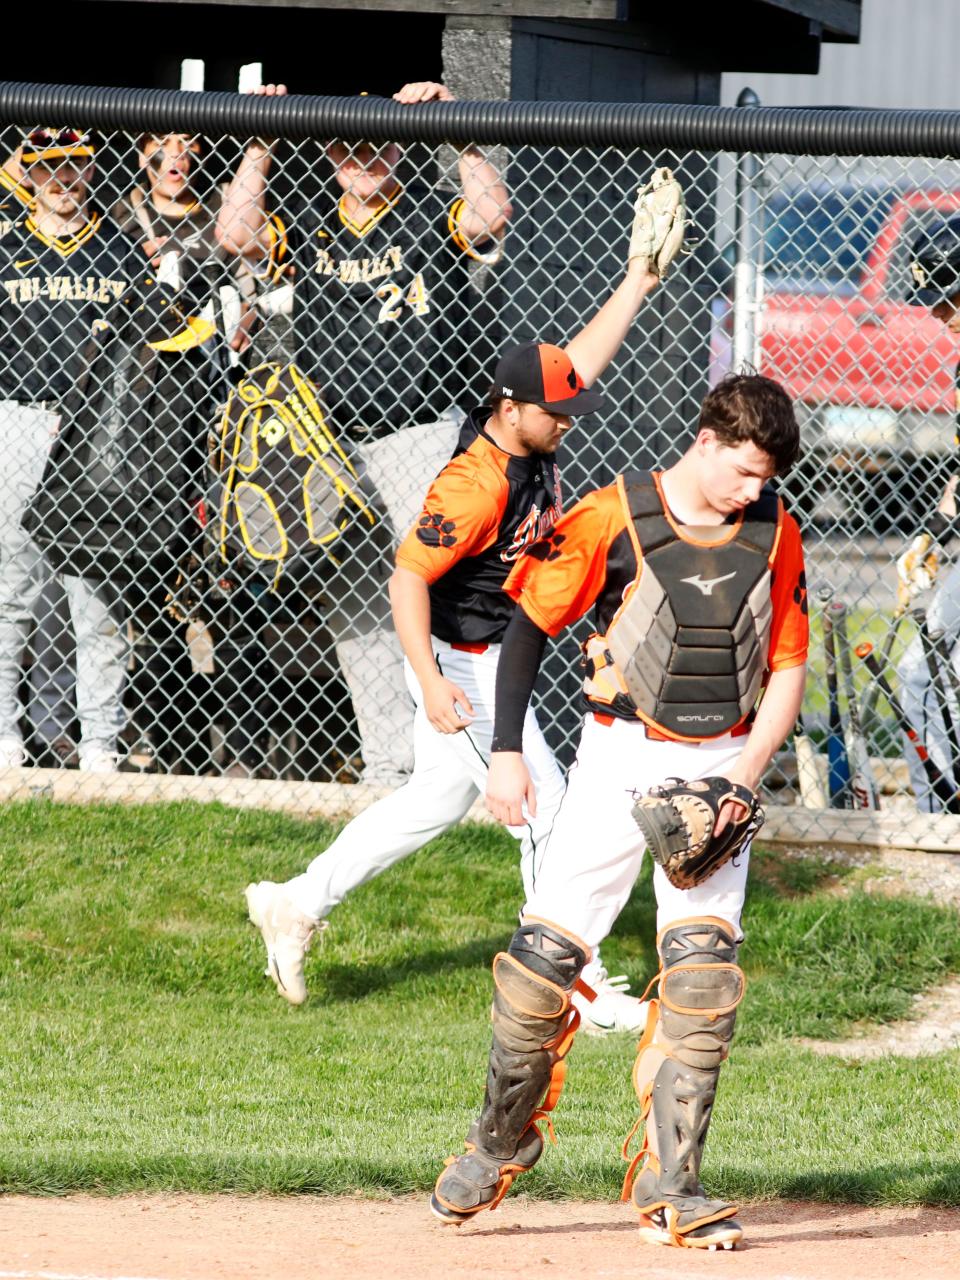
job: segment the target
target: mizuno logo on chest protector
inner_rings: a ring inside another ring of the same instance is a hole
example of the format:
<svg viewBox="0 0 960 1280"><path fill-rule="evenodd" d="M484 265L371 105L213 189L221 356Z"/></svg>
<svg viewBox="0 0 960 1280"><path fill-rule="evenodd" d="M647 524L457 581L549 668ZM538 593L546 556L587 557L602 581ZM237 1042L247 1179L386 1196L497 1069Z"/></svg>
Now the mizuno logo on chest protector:
<svg viewBox="0 0 960 1280"><path fill-rule="evenodd" d="M702 579L699 574L679 580L696 587L701 591L703 595L708 596L712 594L713 587L720 583L731 579L736 576L736 569L729 574L709 579Z"/></svg>

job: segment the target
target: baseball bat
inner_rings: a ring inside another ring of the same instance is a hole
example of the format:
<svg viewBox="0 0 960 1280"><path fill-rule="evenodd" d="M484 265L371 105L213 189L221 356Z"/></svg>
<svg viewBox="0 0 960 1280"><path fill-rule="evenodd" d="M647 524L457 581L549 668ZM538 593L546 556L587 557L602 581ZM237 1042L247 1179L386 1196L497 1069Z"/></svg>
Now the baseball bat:
<svg viewBox="0 0 960 1280"><path fill-rule="evenodd" d="M914 747L933 792L942 802L947 812L960 813L960 798L955 790L943 776L930 758L925 746L908 720L885 675L869 642L864 642L855 649L856 656L865 662L890 708L899 727Z"/></svg>
<svg viewBox="0 0 960 1280"><path fill-rule="evenodd" d="M839 697L836 646L832 615L829 607L833 593L830 587L824 586L817 595L821 603L826 670L826 680L829 704L827 750L828 770L828 787L830 806L834 808L844 808L848 806L850 791L850 769L844 736Z"/></svg>
<svg viewBox="0 0 960 1280"><path fill-rule="evenodd" d="M829 800L827 782L827 772L826 761L810 738L806 733L802 717L798 715L794 732L794 743L799 787L802 806L808 808L825 809Z"/></svg>
<svg viewBox="0 0 960 1280"><path fill-rule="evenodd" d="M950 757L950 771L952 776L956 777L960 768L960 737L950 698L950 692L947 687L941 666L939 653L929 633L926 610L918 607L911 612L917 626L932 687L940 708Z"/></svg>
<svg viewBox="0 0 960 1280"><path fill-rule="evenodd" d="M898 632L906 611L905 606L898 604L893 613L887 633L884 639L879 658L881 669L885 670L889 664ZM867 685L860 704L859 715L861 726L866 730L874 715L876 701L880 690L874 681Z"/></svg>
<svg viewBox="0 0 960 1280"><path fill-rule="evenodd" d="M835 601L831 606L834 633L839 643L839 663L846 701L846 734L847 752L851 774L851 784L850 795L853 808L875 810L880 808L879 795L869 758L869 751L859 716L853 674L848 632L848 612L844 602Z"/></svg>

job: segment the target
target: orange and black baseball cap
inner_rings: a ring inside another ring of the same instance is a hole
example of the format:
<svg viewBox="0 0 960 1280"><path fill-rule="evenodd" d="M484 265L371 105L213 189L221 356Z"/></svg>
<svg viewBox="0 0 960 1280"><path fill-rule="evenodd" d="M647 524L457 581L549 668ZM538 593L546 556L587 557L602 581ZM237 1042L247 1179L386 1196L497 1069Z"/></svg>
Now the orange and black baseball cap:
<svg viewBox="0 0 960 1280"><path fill-rule="evenodd" d="M23 135L20 160L22 164L29 165L39 162L72 158L91 159L95 152L94 142L89 132L76 128L51 126L47 127L40 126Z"/></svg>
<svg viewBox="0 0 960 1280"><path fill-rule="evenodd" d="M554 345L543 343L529 343L512 348L503 355L496 366L494 381L496 393L521 402L536 404L547 411L563 415L574 415L595 412L604 406L604 398L597 390L586 388L565 351Z"/></svg>

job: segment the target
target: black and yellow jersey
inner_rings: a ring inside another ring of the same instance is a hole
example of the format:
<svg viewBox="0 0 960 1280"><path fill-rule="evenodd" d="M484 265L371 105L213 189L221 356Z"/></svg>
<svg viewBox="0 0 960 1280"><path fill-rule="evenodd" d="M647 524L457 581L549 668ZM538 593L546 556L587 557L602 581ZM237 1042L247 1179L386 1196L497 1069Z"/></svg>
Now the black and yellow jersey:
<svg viewBox="0 0 960 1280"><path fill-rule="evenodd" d="M289 241L296 268L296 329L303 367L320 387L336 428L361 442L434 418L453 405L469 403L468 388L475 385L476 373L469 359L474 340L467 267L470 258L481 256L458 232L461 199L413 185L398 189L363 226L351 221L344 199L322 215L314 205L292 211Z"/></svg>
<svg viewBox="0 0 960 1280"><path fill-rule="evenodd" d="M135 241L164 239L160 252L172 252L201 264L211 260L224 262L233 259L216 239L215 228L220 196L216 191L214 201L206 203L195 201L174 218L155 209L145 188L134 187L120 198L112 208L111 215L123 231Z"/></svg>
<svg viewBox="0 0 960 1280"><path fill-rule="evenodd" d="M60 401L75 381L80 354L103 316L123 298L131 299L132 285L142 291L152 284L145 276L144 254L113 221L93 211L82 228L64 237L49 237L38 228L27 209L19 205L19 214L0 239L0 397L25 401Z"/></svg>
<svg viewBox="0 0 960 1280"><path fill-rule="evenodd" d="M484 430L491 409L483 407L472 410L463 424L458 451L429 488L421 514L397 551L397 564L419 574L429 584L432 635L451 643L487 644L501 641L515 603L502 589L507 576L526 548L550 531L560 514L562 501L558 468L553 454L518 456L503 451Z"/></svg>

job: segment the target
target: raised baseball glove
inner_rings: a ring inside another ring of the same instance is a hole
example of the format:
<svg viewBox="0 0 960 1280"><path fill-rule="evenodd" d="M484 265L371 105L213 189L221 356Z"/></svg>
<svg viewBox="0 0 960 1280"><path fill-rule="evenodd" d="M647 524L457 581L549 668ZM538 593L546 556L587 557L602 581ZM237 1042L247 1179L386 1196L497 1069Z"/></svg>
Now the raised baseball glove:
<svg viewBox="0 0 960 1280"><path fill-rule="evenodd" d="M757 796L747 787L718 776L689 781L672 777L637 798L631 814L644 835L653 858L661 865L668 879L677 888L688 889L700 884L739 852L761 827L765 816ZM745 815L728 823L718 837L713 834L720 810L727 800L735 800L745 807Z"/></svg>
<svg viewBox="0 0 960 1280"><path fill-rule="evenodd" d="M909 608L915 597L932 588L941 564L942 554L941 548L928 532L922 532L912 539L907 549L896 561L898 580L898 604L904 609Z"/></svg>
<svg viewBox="0 0 960 1280"><path fill-rule="evenodd" d="M649 182L637 190L628 259L642 258L648 270L664 278L670 265L683 249L686 220L686 213L682 188L669 168L657 168Z"/></svg>

